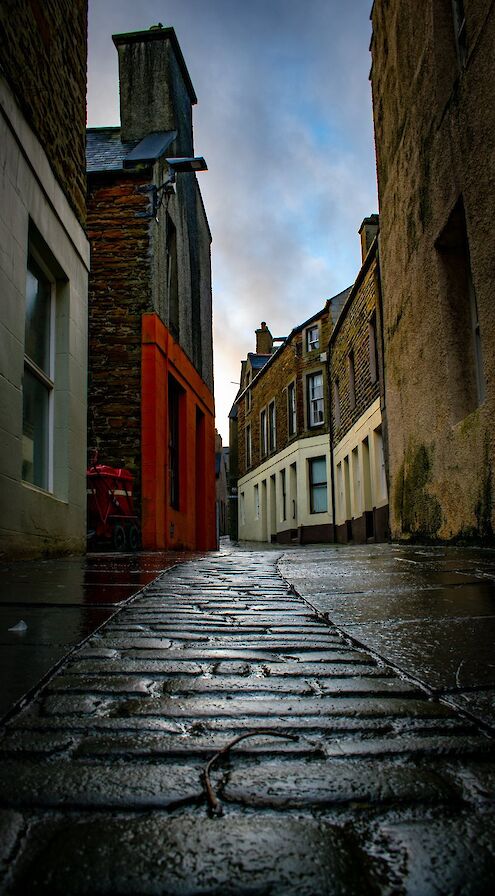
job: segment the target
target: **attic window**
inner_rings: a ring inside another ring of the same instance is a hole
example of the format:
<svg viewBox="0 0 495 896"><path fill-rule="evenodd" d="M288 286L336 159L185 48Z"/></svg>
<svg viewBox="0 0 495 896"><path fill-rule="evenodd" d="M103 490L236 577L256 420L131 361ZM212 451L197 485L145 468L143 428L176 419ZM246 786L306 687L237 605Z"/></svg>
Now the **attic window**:
<svg viewBox="0 0 495 896"><path fill-rule="evenodd" d="M318 326L314 326L307 329L306 334L306 349L308 352L316 350L319 348L319 330Z"/></svg>

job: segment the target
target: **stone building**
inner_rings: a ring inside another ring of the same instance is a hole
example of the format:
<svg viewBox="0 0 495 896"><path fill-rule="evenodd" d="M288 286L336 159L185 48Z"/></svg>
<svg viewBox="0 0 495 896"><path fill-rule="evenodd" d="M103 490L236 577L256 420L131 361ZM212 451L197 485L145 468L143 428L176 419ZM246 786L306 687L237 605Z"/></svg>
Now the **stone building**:
<svg viewBox="0 0 495 896"><path fill-rule="evenodd" d="M327 388L327 356L325 351L335 319L349 291L345 291L327 302L322 310L294 329L273 354L266 354L272 348L271 335L265 324L257 332L257 351L253 358L265 357L261 369L255 372L252 355L243 366L240 394L237 399L238 453L238 512L239 538L243 540L290 542L294 540L302 543L333 540L334 531L329 488L330 474L329 411Z"/></svg>
<svg viewBox="0 0 495 896"><path fill-rule="evenodd" d="M383 296L384 362L387 404L391 526L392 537L446 539L465 537L493 539L493 467L495 460L495 331L493 224L495 213L495 105L492 98L495 69L495 10L491 0L443 0L417 5L393 0L375 0L372 12L372 83L380 213L380 260Z"/></svg>
<svg viewBox="0 0 495 896"><path fill-rule="evenodd" d="M93 252L89 299L89 444L98 448L101 462L130 469L135 478L136 502L141 521L144 548L214 548L216 544L215 517L215 431L214 427L210 232L194 170L205 168L203 159L194 159L192 109L196 96L173 28L156 27L147 31L113 36L119 59L121 126L88 130L88 230Z"/></svg>
<svg viewBox="0 0 495 896"><path fill-rule="evenodd" d="M224 536L228 534L229 525L228 520L228 489L229 467L229 447L223 447L221 435L216 430L215 437L215 466L216 488L216 516L217 536Z"/></svg>
<svg viewBox="0 0 495 896"><path fill-rule="evenodd" d="M380 281L378 251L378 215L373 215L363 221L360 229L362 253L362 266L331 333L328 349L328 358L331 411L331 439L333 458L333 473L332 494L334 503L335 540L339 542L384 541L388 533L388 496L385 463L382 413L384 409L381 324Z"/></svg>
<svg viewBox="0 0 495 896"><path fill-rule="evenodd" d="M0 556L9 557L84 551L86 543L86 399L88 244L84 229L86 213L85 141L87 32L87 3L83 0L48 0L42 3L13 3L0 0L0 227L0 403L2 420L0 446Z"/></svg>

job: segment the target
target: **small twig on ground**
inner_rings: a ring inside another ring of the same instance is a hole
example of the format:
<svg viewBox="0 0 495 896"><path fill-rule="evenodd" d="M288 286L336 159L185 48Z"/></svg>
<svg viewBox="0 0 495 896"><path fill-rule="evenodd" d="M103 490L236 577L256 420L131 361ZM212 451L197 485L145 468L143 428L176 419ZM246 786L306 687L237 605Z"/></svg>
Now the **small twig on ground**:
<svg viewBox="0 0 495 896"><path fill-rule="evenodd" d="M210 810L214 815L221 816L222 810L219 801L214 791L211 783L210 774L211 769L215 763L229 753L231 749L241 741L248 738L258 736L265 736L276 737L293 740L298 740L299 736L297 735L279 732L268 729L259 728L245 733L238 736L231 741L214 755L208 762L204 770L203 775L207 798Z"/></svg>

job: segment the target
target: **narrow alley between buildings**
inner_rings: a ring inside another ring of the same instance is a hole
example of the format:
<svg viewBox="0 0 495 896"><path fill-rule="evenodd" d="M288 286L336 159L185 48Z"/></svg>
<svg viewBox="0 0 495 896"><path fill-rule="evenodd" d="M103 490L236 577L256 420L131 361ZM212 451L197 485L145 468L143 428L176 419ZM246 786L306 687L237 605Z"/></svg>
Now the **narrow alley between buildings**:
<svg viewBox="0 0 495 896"><path fill-rule="evenodd" d="M2 892L66 894L298 894L489 894L495 886L493 795L495 776L493 743L495 668L491 660L495 559L492 551L406 548L384 545L277 549L251 545L241 548L225 543L221 551L180 564L160 575L74 651L30 704L4 727L1 739L1 832Z"/></svg>

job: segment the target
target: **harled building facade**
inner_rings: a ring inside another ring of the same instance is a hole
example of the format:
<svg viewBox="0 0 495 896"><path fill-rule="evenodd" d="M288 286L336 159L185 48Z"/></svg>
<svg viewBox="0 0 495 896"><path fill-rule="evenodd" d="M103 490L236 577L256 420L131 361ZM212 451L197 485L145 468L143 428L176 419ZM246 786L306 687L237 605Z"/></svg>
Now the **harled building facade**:
<svg viewBox="0 0 495 896"><path fill-rule="evenodd" d="M493 471L495 460L495 330L493 221L495 216L495 105L492 98L495 72L495 8L491 0L426 0L418 5L391 0L375 0L372 12L372 83L380 213L380 257L383 297L384 366L387 403L391 528L392 537L427 539L492 539L495 516L493 501Z"/></svg>
<svg viewBox="0 0 495 896"><path fill-rule="evenodd" d="M86 545L86 473L87 313L89 246L86 234L85 120L86 110L87 0L48 0L44 3L13 3L0 1L0 392L1 424L0 451L0 557L9 558L84 552Z"/></svg>

